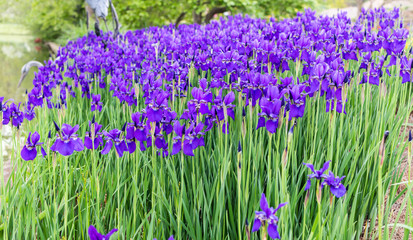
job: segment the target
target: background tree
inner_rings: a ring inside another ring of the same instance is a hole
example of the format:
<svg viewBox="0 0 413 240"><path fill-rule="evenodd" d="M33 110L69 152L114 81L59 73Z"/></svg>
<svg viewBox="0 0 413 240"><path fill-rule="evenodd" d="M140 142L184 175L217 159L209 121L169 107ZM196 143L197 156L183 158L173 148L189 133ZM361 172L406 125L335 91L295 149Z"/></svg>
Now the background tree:
<svg viewBox="0 0 413 240"><path fill-rule="evenodd" d="M120 22L123 27L121 30L130 29L135 29L170 24L195 23L202 24L210 22L217 14L222 14L227 12L230 14L245 13L255 17L261 17L273 16L278 19L295 15L297 11L301 11L306 7L311 7L314 1L308 0L112 0L115 6L119 16ZM18 0L16 4L21 4L21 6L30 7L28 16L26 22L32 29L33 33L46 40L54 40L60 37L68 38L66 37L74 38L83 35L86 30L85 26L86 16L84 0ZM109 22L111 22L111 17L109 13ZM78 29L83 27L83 31Z"/></svg>

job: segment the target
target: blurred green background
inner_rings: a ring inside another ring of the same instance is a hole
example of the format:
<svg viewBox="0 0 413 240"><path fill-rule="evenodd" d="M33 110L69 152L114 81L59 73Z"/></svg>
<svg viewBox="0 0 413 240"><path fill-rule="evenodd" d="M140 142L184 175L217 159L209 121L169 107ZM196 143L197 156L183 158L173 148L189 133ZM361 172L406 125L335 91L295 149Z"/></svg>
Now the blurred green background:
<svg viewBox="0 0 413 240"><path fill-rule="evenodd" d="M214 18L227 14L233 14L242 13L261 18L272 16L278 19L294 16L297 12L309 7L315 10L320 10L332 7L344 7L350 1L346 0L335 0L331 1L319 0L113 0L114 5L118 13L122 29L120 30L134 29L168 24L183 23L204 23L209 21L212 13L217 13ZM63 45L69 39L75 38L82 35L87 31L85 21L86 21L85 0L2 0L0 4L0 11L5 11L0 16L0 23L17 23L25 25L35 36L47 41L55 41ZM109 13L109 28L113 29Z"/></svg>

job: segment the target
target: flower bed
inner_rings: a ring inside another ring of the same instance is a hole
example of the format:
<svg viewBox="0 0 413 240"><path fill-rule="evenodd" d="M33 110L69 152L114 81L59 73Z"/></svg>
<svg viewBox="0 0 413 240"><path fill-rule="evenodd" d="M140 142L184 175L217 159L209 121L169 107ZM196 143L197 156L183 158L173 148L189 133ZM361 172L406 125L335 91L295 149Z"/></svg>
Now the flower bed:
<svg viewBox="0 0 413 240"><path fill-rule="evenodd" d="M245 16L233 16L205 25L188 25L156 27L128 32L113 40L110 34L84 36L59 49L56 60L47 62L36 74L26 102L22 104L0 99L4 125L13 125L15 136L28 135L25 146L16 141L12 157L15 170L1 195L4 204L0 205L0 231L11 238L57 238L76 239L99 235L96 231L115 233L121 239L166 239L173 233L177 239L264 239L268 233L271 238L306 239L347 239L388 235L387 210L397 197L394 186L389 183L400 181L398 166L405 146L400 144L399 131L411 112L412 50L406 44L409 32L400 23L399 10L377 9L363 12L354 24L342 12L335 17L317 17L311 9L283 21L255 19ZM366 225L369 218L385 228ZM390 193L385 206L383 194L389 187ZM276 210L268 206L281 204ZM406 200L410 210L411 201Z"/></svg>

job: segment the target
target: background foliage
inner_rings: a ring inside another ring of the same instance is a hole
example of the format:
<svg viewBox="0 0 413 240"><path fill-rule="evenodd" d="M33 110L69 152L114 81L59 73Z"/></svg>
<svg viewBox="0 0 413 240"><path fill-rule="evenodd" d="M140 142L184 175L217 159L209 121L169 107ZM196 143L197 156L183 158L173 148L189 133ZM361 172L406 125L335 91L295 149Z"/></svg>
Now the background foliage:
<svg viewBox="0 0 413 240"><path fill-rule="evenodd" d="M175 24L180 17L180 23L192 23L194 22L203 23L208 21L207 16L213 12L220 14L226 12L230 14L242 13L261 18L271 16L273 16L278 19L293 16L296 12L308 7L313 7L315 1L307 0L215 0L208 1L198 0L112 0L115 6L119 16L122 30L133 29L170 24ZM18 13L24 15L23 22L27 24L33 31L35 35L45 40L66 39L73 39L84 34L86 30L85 24L86 20L85 4L85 0L68 0L64 1L54 0L20 0L13 2L14 8ZM108 25L112 30L112 22Z"/></svg>

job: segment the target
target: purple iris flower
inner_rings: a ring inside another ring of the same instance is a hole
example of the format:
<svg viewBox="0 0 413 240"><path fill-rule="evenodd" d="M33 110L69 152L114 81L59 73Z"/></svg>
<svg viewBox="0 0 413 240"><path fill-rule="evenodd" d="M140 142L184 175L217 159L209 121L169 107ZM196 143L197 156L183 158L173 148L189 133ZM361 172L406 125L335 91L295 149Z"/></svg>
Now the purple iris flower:
<svg viewBox="0 0 413 240"><path fill-rule="evenodd" d="M183 144L184 137L185 131L185 124L182 125L178 122L180 121L175 121L174 126L174 131L176 135L177 136L173 137L173 145L171 155L174 155L180 152L182 149L183 147L183 152L184 154L189 156L193 156L192 146L187 143L188 144Z"/></svg>
<svg viewBox="0 0 413 240"><path fill-rule="evenodd" d="M36 147L39 146L41 146L41 152L44 158L47 155L42 145L44 144L41 142L39 142L40 138L40 136L38 132L31 133L30 131L26 143L21 151L21 156L25 161L33 160L35 159L37 155L37 151Z"/></svg>
<svg viewBox="0 0 413 240"><path fill-rule="evenodd" d="M112 229L108 234L104 235L98 232L94 226L92 225L91 225L88 230L88 233L90 240L109 240L112 235L116 232L119 230L117 229Z"/></svg>
<svg viewBox="0 0 413 240"><path fill-rule="evenodd" d="M164 150L161 152L166 153L168 147L168 143L166 142L161 126L160 128L158 123L155 127L154 136L154 143L157 148ZM152 136L149 136L150 141L152 144ZM153 146L148 144L148 147Z"/></svg>
<svg viewBox="0 0 413 240"><path fill-rule="evenodd" d="M11 121L12 125L16 127L20 127L20 126L23 122L24 118L24 114L21 110L20 112L20 107L21 103L18 104L20 105L16 105L14 102L9 105L10 106L5 105L5 107L3 104L3 124L6 125ZM7 102L8 101L4 102L7 103Z"/></svg>
<svg viewBox="0 0 413 240"><path fill-rule="evenodd" d="M322 82L325 77L326 74L330 68L328 64L324 62L321 62L314 66L314 67L311 72L310 82L309 80L308 85L309 86L306 86L305 90L311 98L312 97L313 97L315 92L319 91L320 87L320 83ZM320 58L319 57L319 61L324 61L324 59Z"/></svg>
<svg viewBox="0 0 413 240"><path fill-rule="evenodd" d="M192 144L192 149L194 150L200 146L205 146L204 137L203 137L205 133L204 134L203 130L205 126L202 122L200 122L195 126L189 135L193 137ZM192 125L190 128L191 129Z"/></svg>
<svg viewBox="0 0 413 240"><path fill-rule="evenodd" d="M24 113L24 117L29 121L33 120L36 116L34 109L34 105L33 107L29 102L26 108Z"/></svg>
<svg viewBox="0 0 413 240"><path fill-rule="evenodd" d="M355 42L351 43L350 44L347 40L342 50L342 53L343 59L348 60L353 60L358 61L356 49L356 44Z"/></svg>
<svg viewBox="0 0 413 240"><path fill-rule="evenodd" d="M98 110L100 112L102 109L102 105L103 105L101 101L101 96L100 94L94 95L96 94L92 94L92 98L91 109L92 112L96 110Z"/></svg>
<svg viewBox="0 0 413 240"><path fill-rule="evenodd" d="M105 137L106 143L104 148L101 153L105 155L109 153L113 146L113 142L115 144L115 148L117 153L119 157L123 157L123 152L128 151L128 149L127 145L125 141L121 135L122 131L117 129L113 129L108 132L104 131L103 134Z"/></svg>
<svg viewBox="0 0 413 240"><path fill-rule="evenodd" d="M258 113L260 117L258 122L257 129L265 126L267 130L271 133L275 133L277 129L278 125L279 111L280 113L281 106L280 93L277 86L269 86L267 92L266 97L261 98L259 104L262 110L262 113Z"/></svg>
<svg viewBox="0 0 413 240"><path fill-rule="evenodd" d="M54 144L52 145L50 149L55 152L59 152L60 154L64 156L68 156L72 155L74 151L82 151L84 150L84 146L82 141L78 136L76 133L79 129L79 125L77 125L73 127L71 125L67 124L63 124L61 129Z"/></svg>
<svg viewBox="0 0 413 240"><path fill-rule="evenodd" d="M291 121L293 117L299 118L303 116L305 108L305 95L302 93L305 87L305 85L294 85L292 89L290 91L290 107L289 120Z"/></svg>
<svg viewBox="0 0 413 240"><path fill-rule="evenodd" d="M346 113L345 109L342 108L346 105L344 105L342 99L342 88L338 88L337 90L332 89L328 89L327 94L328 97L326 97L327 101L326 102L326 112L330 112L328 111L333 110L335 109L339 113L345 112L343 113L346 114Z"/></svg>
<svg viewBox="0 0 413 240"><path fill-rule="evenodd" d="M173 235L169 237L168 240L174 240L174 235ZM154 240L157 240L155 237Z"/></svg>
<svg viewBox="0 0 413 240"><path fill-rule="evenodd" d="M223 100L222 96L222 89L220 89L219 93L214 100L213 113L214 111L219 122L225 119L224 106L225 105L227 113L227 116L231 117L233 120L235 117L234 110L232 109L236 106L232 104L231 103L235 100L235 96L234 92L230 91L224 98Z"/></svg>
<svg viewBox="0 0 413 240"><path fill-rule="evenodd" d="M407 29L402 28L396 29L398 28L394 29L394 33L393 34L394 40L392 43L392 52L396 54L400 54L400 53L404 48L405 47L407 38L408 38L409 32Z"/></svg>
<svg viewBox="0 0 413 240"><path fill-rule="evenodd" d="M204 78L199 81L201 88L193 88L191 92L193 99L189 100L188 105L188 110L197 114L199 113L202 114L211 114L210 109L209 111L208 103L211 103L213 99L213 95L212 95L211 91L207 90L207 82L205 78Z"/></svg>
<svg viewBox="0 0 413 240"><path fill-rule="evenodd" d="M323 187L327 185L328 186L330 187L330 190L332 194L338 198L339 198L345 195L346 193L346 188L341 182L345 177L346 176L336 178L332 172L330 171L328 176L326 176L322 184Z"/></svg>
<svg viewBox="0 0 413 240"><path fill-rule="evenodd" d="M99 124L95 122L93 123L89 121L89 126L90 132L86 132L85 135L84 142L84 146L88 149L97 149L98 147L103 146L102 132L99 131L102 129L102 125Z"/></svg>
<svg viewBox="0 0 413 240"><path fill-rule="evenodd" d="M176 135L173 139L173 148L171 154L172 156L178 153L182 150L185 155L190 156L194 156L193 150L194 150L200 146L205 146L203 134L204 135L203 129L205 125L201 121L197 126L193 122L186 130L184 125L180 125L179 121L176 121L174 125L174 131Z"/></svg>
<svg viewBox="0 0 413 240"><path fill-rule="evenodd" d="M378 86L380 82L380 73L381 69L380 65L377 65L373 62L371 65L369 80L369 83Z"/></svg>
<svg viewBox="0 0 413 240"><path fill-rule="evenodd" d="M413 58L407 59L406 55L401 58L400 75L402 78L402 83L411 82L413 81L411 77L411 70L413 66Z"/></svg>
<svg viewBox="0 0 413 240"><path fill-rule="evenodd" d="M268 223L268 232L269 236L273 239L279 239L280 237L278 230L277 222L279 221L278 217L274 215L279 209L287 204L288 203L281 203L278 207L274 209L274 208L268 206L268 203L264 193L263 192L260 202L260 207L262 211L256 211L256 217L253 224L252 231L253 232L255 232L259 230L261 226L265 225L265 223Z"/></svg>
<svg viewBox="0 0 413 240"><path fill-rule="evenodd" d="M145 121L146 117L142 114L138 112L137 113L133 113L131 117L134 124L135 128L134 136L136 140L140 142L140 147L141 151L145 151L146 149L144 142L146 142L148 139L147 135L148 135L150 131L150 127L149 124L145 124Z"/></svg>
<svg viewBox="0 0 413 240"><path fill-rule="evenodd" d="M129 153L131 154L135 152L136 150L136 140L134 135L135 131L134 125L129 123L126 129L125 141L126 141Z"/></svg>
<svg viewBox="0 0 413 240"><path fill-rule="evenodd" d="M303 165L307 166L313 173L309 175L308 176L307 185L306 183L305 190L306 190L310 189L311 185L311 179L316 178L314 179L320 180L327 177L328 176L323 173L329 168L329 165L331 161L328 161L324 163L323 167L319 170L315 170L313 165L308 163L303 163Z"/></svg>
<svg viewBox="0 0 413 240"><path fill-rule="evenodd" d="M156 90L152 95L150 100L148 97L147 107L146 108L147 118L149 122L159 122L162 118L165 106L166 108L168 104L168 99L169 93L165 91L160 90Z"/></svg>
<svg viewBox="0 0 413 240"><path fill-rule="evenodd" d="M360 64L360 69L366 69L367 71L369 64L370 64L372 60L372 56L371 52L368 52L363 56L361 66Z"/></svg>
<svg viewBox="0 0 413 240"><path fill-rule="evenodd" d="M30 92L28 95L28 101L35 106L42 106L43 104L43 95L41 90L41 86L35 86Z"/></svg>

